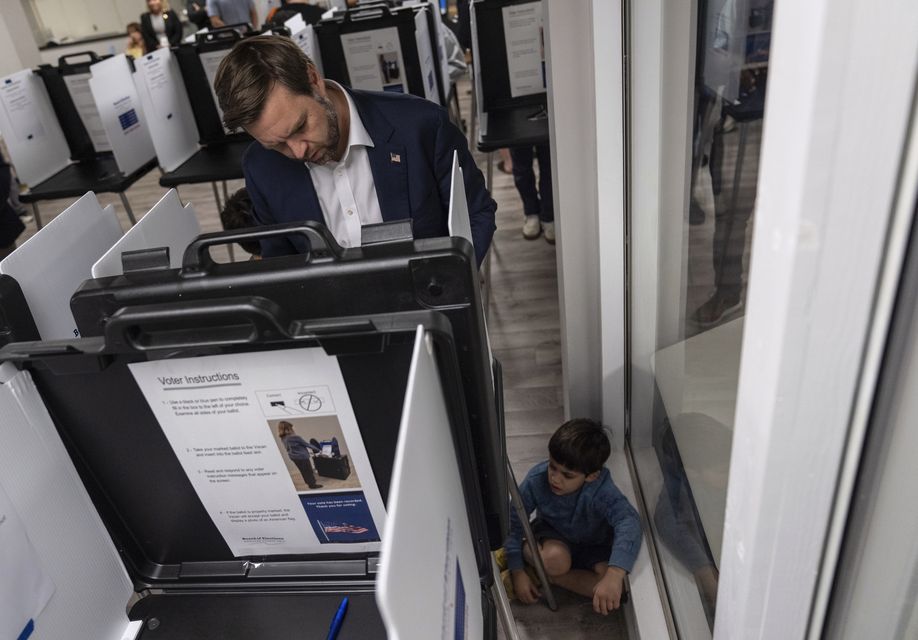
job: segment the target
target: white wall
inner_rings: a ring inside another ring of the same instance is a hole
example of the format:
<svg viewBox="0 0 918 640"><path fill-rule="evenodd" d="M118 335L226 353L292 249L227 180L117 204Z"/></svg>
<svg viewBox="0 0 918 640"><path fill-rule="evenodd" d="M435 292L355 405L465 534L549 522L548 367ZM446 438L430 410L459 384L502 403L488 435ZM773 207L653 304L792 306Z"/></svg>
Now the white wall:
<svg viewBox="0 0 918 640"><path fill-rule="evenodd" d="M557 250L561 315L564 405L567 416L602 417L599 251L597 210L596 137L596 118L594 110L593 53L591 4L583 0L544 0L543 19L547 35L546 44L550 122L550 138L553 150L552 171L558 241Z"/></svg>
<svg viewBox="0 0 918 640"><path fill-rule="evenodd" d="M595 97L596 112L603 115L595 121L596 133L595 157L597 176L597 222L599 247L600 319L602 342L601 385L603 422L614 429L616 449L624 444L625 398L625 255L624 250L625 216L625 146L623 120L623 66L611 62L621 60L623 54L622 5L619 0L592 0L593 55L595 60L607 60L610 64L594 65Z"/></svg>
<svg viewBox="0 0 918 640"><path fill-rule="evenodd" d="M4 0L2 11L0 11L0 77L14 73L28 67L36 66L40 63L39 51L24 11L18 0Z"/></svg>
<svg viewBox="0 0 918 640"><path fill-rule="evenodd" d="M774 23L748 300L729 481L715 638L819 638L822 610L815 594L830 587L837 550L829 543L830 523L845 522L852 469L857 470L859 443L875 380L875 344L883 345L888 309L877 283L905 234L890 225L918 72L918 7L913 0L890 0L879 5L865 0L812 0L808 2L777 2Z"/></svg>

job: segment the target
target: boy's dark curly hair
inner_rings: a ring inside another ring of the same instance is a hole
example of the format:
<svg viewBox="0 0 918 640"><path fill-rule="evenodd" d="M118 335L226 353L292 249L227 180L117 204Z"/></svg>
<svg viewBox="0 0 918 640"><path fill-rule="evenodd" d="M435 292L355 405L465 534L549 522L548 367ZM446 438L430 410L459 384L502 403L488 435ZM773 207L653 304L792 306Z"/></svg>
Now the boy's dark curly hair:
<svg viewBox="0 0 918 640"><path fill-rule="evenodd" d="M603 427L600 423L590 419L578 418L569 421L561 425L552 436L549 443L549 452L552 459L556 462L571 470L578 471L588 475L602 469L611 452L611 445L608 437Z"/></svg>
<svg viewBox="0 0 918 640"><path fill-rule="evenodd" d="M246 188L241 188L228 198L223 209L220 213L221 222L225 230L246 229L259 226L252 213L252 204L247 192ZM261 247L259 241L243 241L238 244L247 252L257 256L261 256Z"/></svg>

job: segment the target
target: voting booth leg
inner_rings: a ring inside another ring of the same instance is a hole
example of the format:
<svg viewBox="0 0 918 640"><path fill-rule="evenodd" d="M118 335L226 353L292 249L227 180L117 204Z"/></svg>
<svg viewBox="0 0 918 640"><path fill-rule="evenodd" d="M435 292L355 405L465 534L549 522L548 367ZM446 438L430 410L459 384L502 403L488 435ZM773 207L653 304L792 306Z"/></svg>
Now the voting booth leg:
<svg viewBox="0 0 918 640"><path fill-rule="evenodd" d="M519 640L519 634L513 616L508 597L502 583L499 567L492 554L491 563L492 571L494 578L491 588L493 597L496 604L498 617L505 636L506 640Z"/></svg>
<svg viewBox="0 0 918 640"><path fill-rule="evenodd" d="M469 75L471 80L470 87L470 121L468 129L468 145L470 149L474 149L476 144L476 129L478 109L476 92L475 87L475 82L474 73L470 71Z"/></svg>
<svg viewBox="0 0 918 640"><path fill-rule="evenodd" d="M467 124L463 121L461 111L457 89L455 83L452 83L450 88L449 95L447 99L447 106L450 119L463 133L468 133Z"/></svg>
<svg viewBox="0 0 918 640"><path fill-rule="evenodd" d="M38 204L36 201L31 203L33 214L35 220L37 229L40 230L43 225L39 210Z"/></svg>
<svg viewBox="0 0 918 640"><path fill-rule="evenodd" d="M541 589L545 597L548 606L552 611L556 611L558 606L546 574L538 549L538 544L532 531L529 520L529 515L526 511L510 464L508 459L506 465L508 484L514 509L523 527L524 539L529 542L535 569L541 584Z"/></svg>
<svg viewBox="0 0 918 640"><path fill-rule="evenodd" d="M224 203L228 202L229 198L227 182L226 180L222 180L223 201ZM234 248L234 244L226 244L230 262L235 262ZM218 216L222 207L219 206L219 198L218 200ZM216 184L214 183L215 194L216 192Z"/></svg>
<svg viewBox="0 0 918 640"><path fill-rule="evenodd" d="M217 208L218 216L221 211L223 207L216 182L211 182Z"/></svg>
<svg viewBox="0 0 918 640"><path fill-rule="evenodd" d="M119 196L132 226L136 224L136 220L127 198L124 192L120 192Z"/></svg>
<svg viewBox="0 0 918 640"><path fill-rule="evenodd" d="M730 207L728 217L727 215L724 249L720 257L716 277L715 285L720 285L721 283L727 252L726 248L729 244L732 235L734 220L736 214L739 195L740 182L743 168L745 149L747 141L747 130L748 122L739 122L740 137L737 150L737 158L735 164Z"/></svg>

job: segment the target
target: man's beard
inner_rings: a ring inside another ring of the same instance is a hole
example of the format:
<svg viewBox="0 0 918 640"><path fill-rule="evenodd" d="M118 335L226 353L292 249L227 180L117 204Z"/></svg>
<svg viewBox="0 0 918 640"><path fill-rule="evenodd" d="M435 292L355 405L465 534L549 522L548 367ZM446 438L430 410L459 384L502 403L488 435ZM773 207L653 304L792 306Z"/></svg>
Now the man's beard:
<svg viewBox="0 0 918 640"><path fill-rule="evenodd" d="M314 99L324 108L328 129L328 136L321 155L314 161L311 162L314 164L323 165L331 161L336 161L335 155L337 151L340 140L340 129L337 114L331 101L326 97L316 94Z"/></svg>

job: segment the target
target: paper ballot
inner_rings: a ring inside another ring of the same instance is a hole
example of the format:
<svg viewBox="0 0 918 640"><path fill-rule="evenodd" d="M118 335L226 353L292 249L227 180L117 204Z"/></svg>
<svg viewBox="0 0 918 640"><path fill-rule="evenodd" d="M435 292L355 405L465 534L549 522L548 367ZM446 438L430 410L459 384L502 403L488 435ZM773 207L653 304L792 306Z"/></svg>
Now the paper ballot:
<svg viewBox="0 0 918 640"><path fill-rule="evenodd" d="M121 258L123 252L160 247L169 247L170 268L179 268L186 248L196 236L200 235L200 227L194 207L190 203L183 207L175 189L171 189L148 213L110 248L92 267L92 277L98 278L123 274Z"/></svg>
<svg viewBox="0 0 918 640"><path fill-rule="evenodd" d="M79 335L69 306L70 298L83 281L90 278L92 266L122 235L122 229L112 206L102 208L94 193L89 192L47 224L35 235L0 262L0 273L11 275L19 283L33 316L40 335L44 340L73 338Z"/></svg>
<svg viewBox="0 0 918 640"><path fill-rule="evenodd" d="M17 639L31 625L45 607L54 592L54 586L43 569L41 562L11 501L1 484L0 487L0 580L0 639Z"/></svg>
<svg viewBox="0 0 918 640"><path fill-rule="evenodd" d="M416 335L390 489L388 520L381 553L381 567L377 582L376 598L390 640L428 640L432 638L468 639L484 637L478 570L457 459L431 340L420 325Z"/></svg>
<svg viewBox="0 0 918 640"><path fill-rule="evenodd" d="M463 173L458 160L458 152L454 151L452 170L450 198L448 216L448 225L451 237L463 237L473 244L467 199L464 186Z"/></svg>

